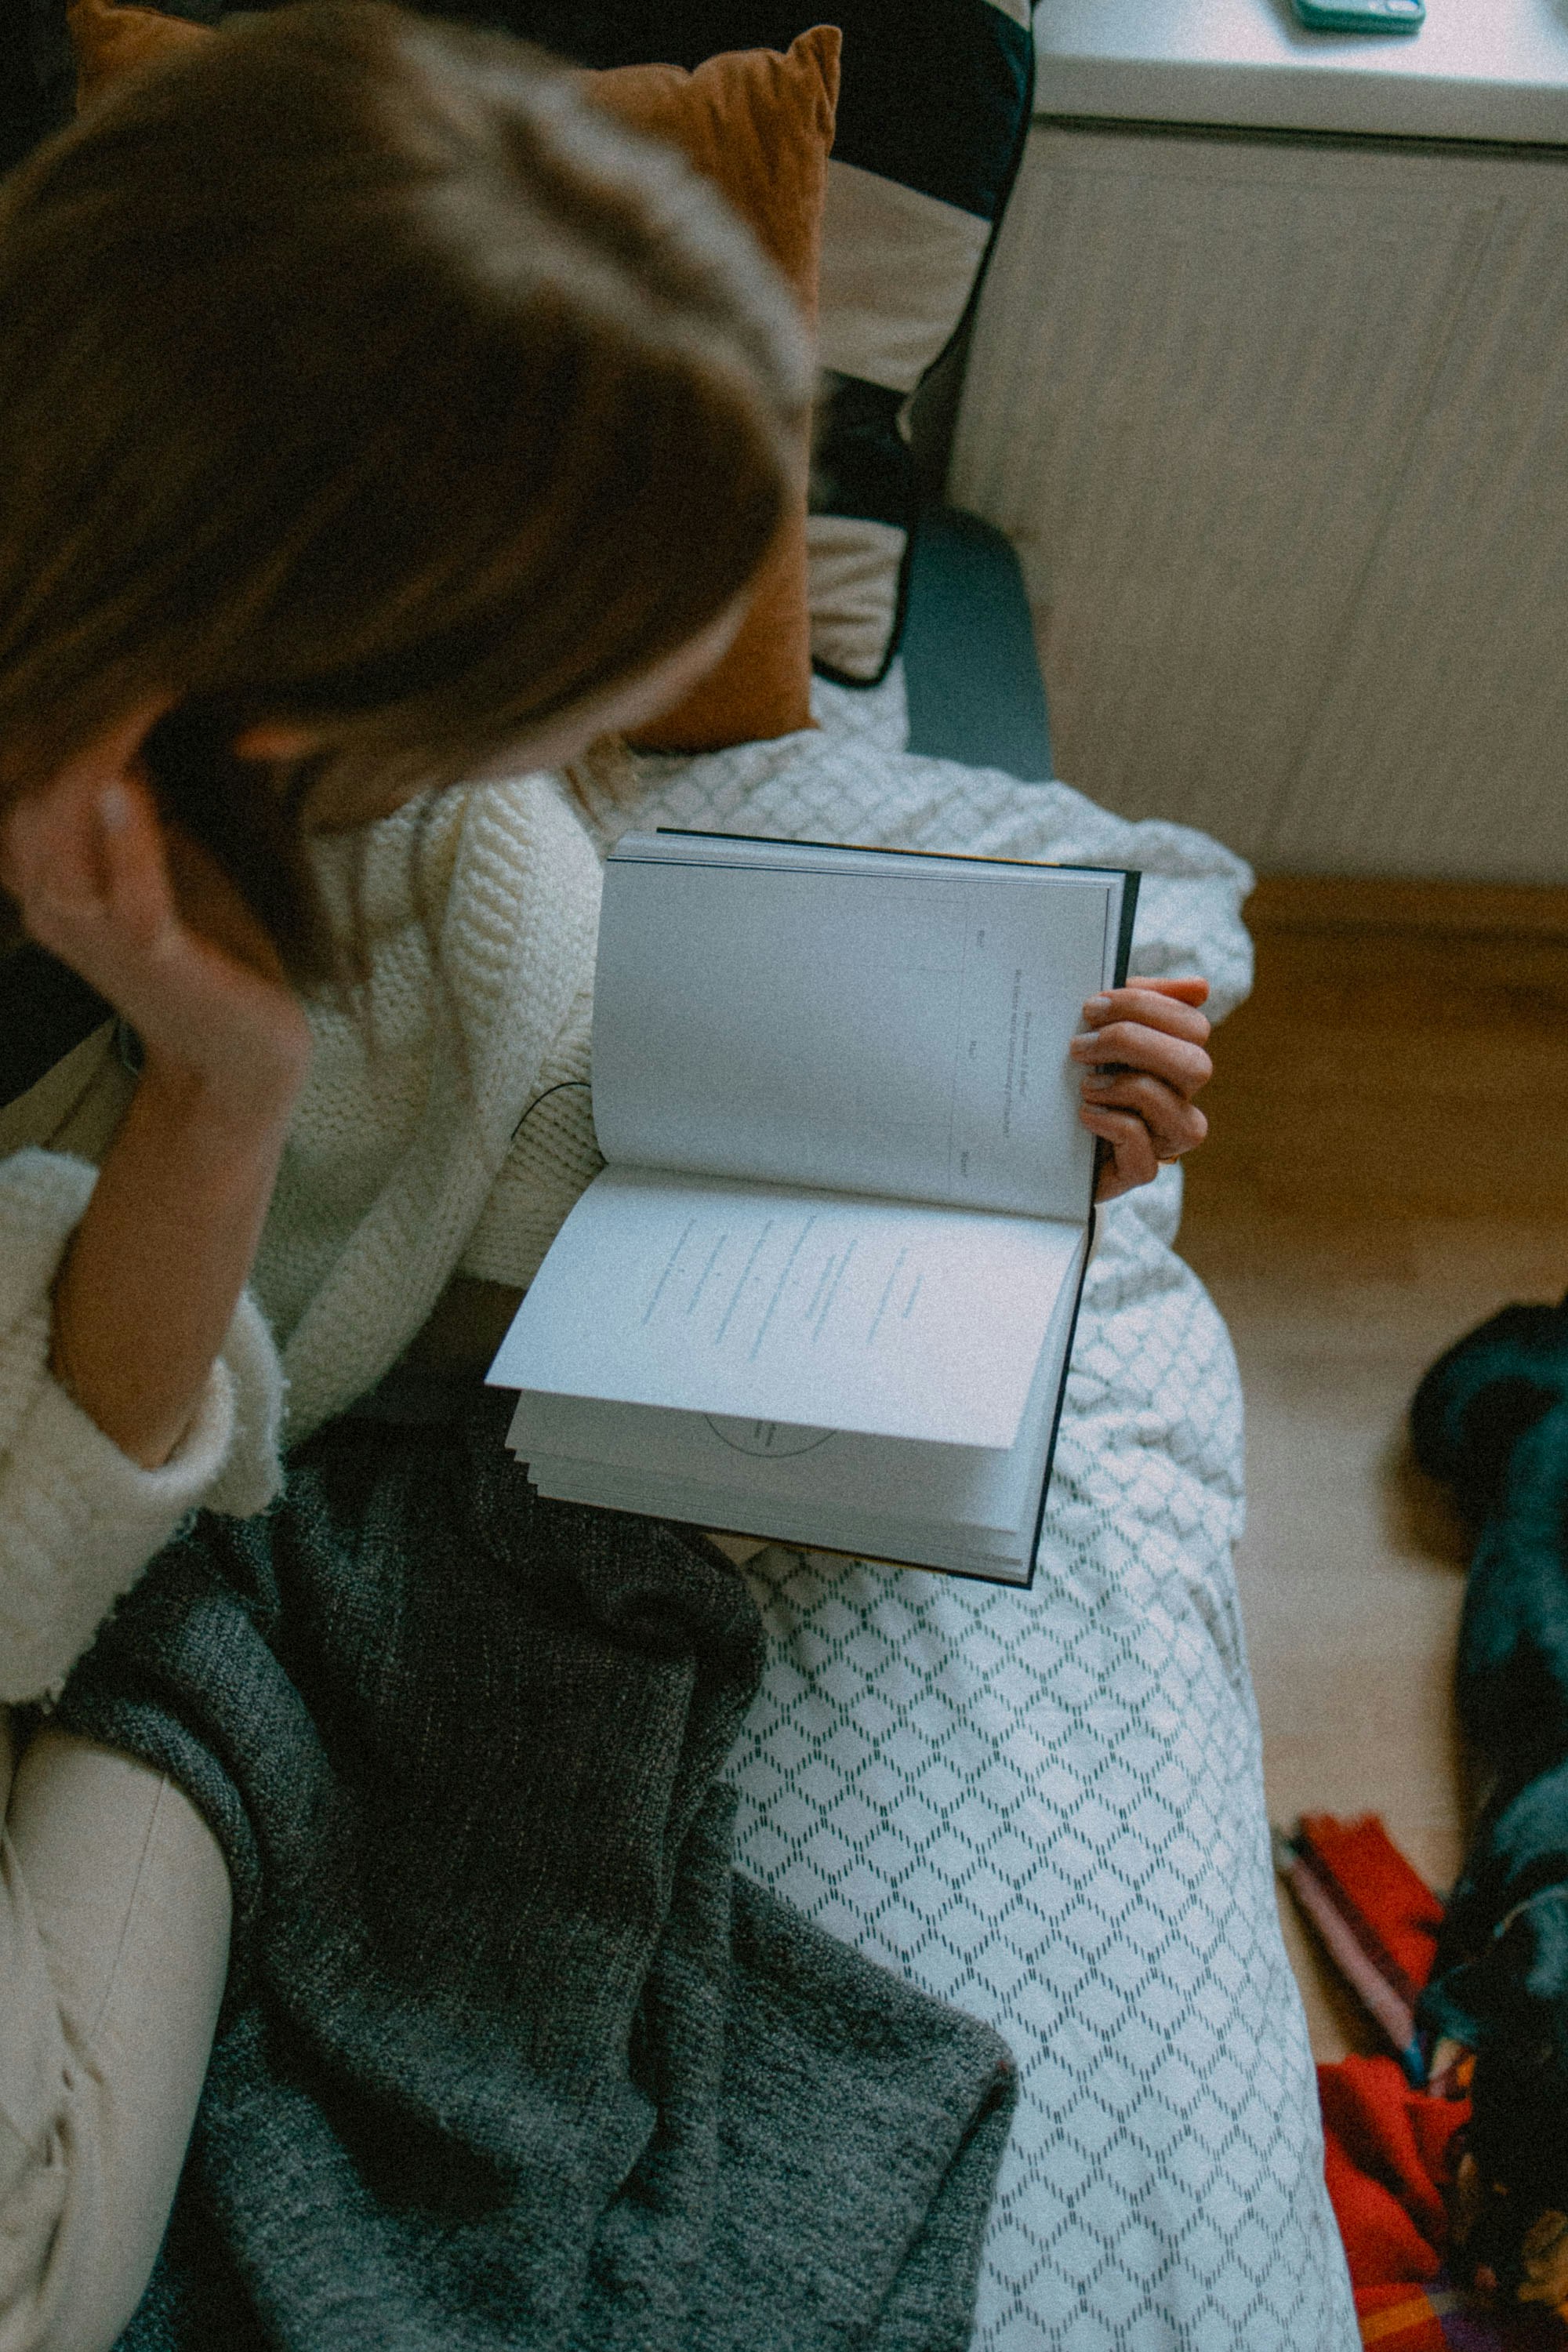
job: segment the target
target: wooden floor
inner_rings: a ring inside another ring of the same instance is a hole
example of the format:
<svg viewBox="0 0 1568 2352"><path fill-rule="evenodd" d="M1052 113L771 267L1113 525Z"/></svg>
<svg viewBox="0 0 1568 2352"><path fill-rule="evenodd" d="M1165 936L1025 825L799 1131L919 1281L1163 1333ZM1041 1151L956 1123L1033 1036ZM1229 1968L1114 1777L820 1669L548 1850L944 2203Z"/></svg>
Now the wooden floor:
<svg viewBox="0 0 1568 2352"><path fill-rule="evenodd" d="M1248 1412L1249 1528L1238 1559L1273 1819L1287 1822L1304 1810L1381 1812L1395 1839L1438 1886L1452 1878L1462 1845L1462 1799L1447 1684L1466 1558L1461 1533L1406 1461L1403 1417L1422 1370L1446 1345L1507 1300L1558 1297L1568 1284L1568 892L1278 880L1263 884L1247 911L1258 948L1256 993L1218 1034L1209 1142L1190 1165L1182 1246L1226 1315L1241 1365ZM1373 2047L1291 1913L1286 1927L1319 2056Z"/></svg>

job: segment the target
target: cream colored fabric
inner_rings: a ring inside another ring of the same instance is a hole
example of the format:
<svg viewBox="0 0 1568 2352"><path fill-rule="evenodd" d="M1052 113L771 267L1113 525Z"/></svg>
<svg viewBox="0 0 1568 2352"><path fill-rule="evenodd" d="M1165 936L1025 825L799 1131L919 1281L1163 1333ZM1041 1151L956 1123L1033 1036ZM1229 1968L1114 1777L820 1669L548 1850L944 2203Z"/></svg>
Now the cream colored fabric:
<svg viewBox="0 0 1568 2352"><path fill-rule="evenodd" d="M808 519L807 543L811 593L813 656L847 677L871 680L881 669L894 625L906 532L900 527L834 514L818 514Z"/></svg>
<svg viewBox="0 0 1568 2352"><path fill-rule="evenodd" d="M227 1874L217 1844L185 1797L161 1774L93 1744L46 1728L27 1748L13 1782L5 1717L0 1709L0 2352L108 2352L141 2299L162 2238L203 2080L226 1972L230 1902Z"/></svg>
<svg viewBox="0 0 1568 2352"><path fill-rule="evenodd" d="M829 160L825 220L819 332L821 362L826 368L900 392L912 391L946 345L965 304L992 232L988 221L901 184L837 160Z"/></svg>
<svg viewBox="0 0 1568 2352"><path fill-rule="evenodd" d="M28 1146L45 1147L96 1162L100 1160L134 1090L134 1077L115 1049L115 1024L107 1022L49 1069L32 1087L0 1108L0 1159Z"/></svg>
<svg viewBox="0 0 1568 2352"><path fill-rule="evenodd" d="M504 1171L509 1200L519 1208L536 1184L558 1201L564 1171L579 1192L599 1166L586 1094L556 1095L520 1127L553 1054L581 1013L592 976L601 882L599 858L583 824L551 777L536 776L457 792L403 811L362 835L324 845L320 867L343 925L359 917L373 960L364 1007L314 1011L315 1050L252 1279L279 1346L288 1386L288 1437L295 1442L361 1394L390 1367L424 1323L459 1263ZM508 1280L527 1281L551 1236L537 1230L511 1258Z"/></svg>
<svg viewBox="0 0 1568 2352"><path fill-rule="evenodd" d="M205 1500L243 1512L261 1508L278 1486L277 1440L281 1391L275 1354L254 1302L243 1297L185 1435L166 1465L150 1471L131 1460L86 1415L50 1372L50 1291L61 1256L97 1179L90 1164L63 1155L28 1149L0 1162L0 1702L35 1698L56 1684L89 1643L104 1614L191 1509Z"/></svg>

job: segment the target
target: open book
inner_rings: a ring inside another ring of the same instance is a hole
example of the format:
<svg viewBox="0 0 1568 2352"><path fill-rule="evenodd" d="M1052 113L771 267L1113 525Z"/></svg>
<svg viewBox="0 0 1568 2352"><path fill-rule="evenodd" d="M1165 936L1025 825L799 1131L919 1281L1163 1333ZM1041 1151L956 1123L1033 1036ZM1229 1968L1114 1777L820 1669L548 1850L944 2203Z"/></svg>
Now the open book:
<svg viewBox="0 0 1568 2352"><path fill-rule="evenodd" d="M509 1437L541 1493L743 1534L1018 1584L1029 1582L1091 1232L1095 1145L1078 1118L1079 1075L1066 1054L1087 996L1124 978L1138 877L1120 871L664 831L625 835L607 861L595 979L592 1101L605 1168L566 1217L489 1370L490 1383L522 1391Z"/></svg>

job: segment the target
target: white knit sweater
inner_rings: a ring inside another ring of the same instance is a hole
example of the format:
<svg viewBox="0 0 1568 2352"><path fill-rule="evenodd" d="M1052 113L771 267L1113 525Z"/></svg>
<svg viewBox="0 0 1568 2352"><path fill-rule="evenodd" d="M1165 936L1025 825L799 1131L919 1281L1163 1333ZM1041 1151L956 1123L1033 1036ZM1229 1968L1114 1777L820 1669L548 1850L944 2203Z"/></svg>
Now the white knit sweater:
<svg viewBox="0 0 1568 2352"><path fill-rule="evenodd" d="M455 1272L521 1286L530 1280L564 1213L598 1166L586 1090L573 1085L528 1107L561 1079L586 1080L600 868L595 845L552 779L536 777L457 793L400 812L356 840L322 847L320 870L343 921L357 908L372 952L367 1015L316 1009L315 1047L252 1278L185 1438L165 1466L146 1471L120 1453L48 1372L50 1285L97 1172L84 1160L34 1148L0 1160L0 1701L26 1701L58 1684L111 1606L192 1509L203 1505L244 1515L264 1508L280 1485L279 1439L297 1442L372 1385L401 1356Z"/></svg>

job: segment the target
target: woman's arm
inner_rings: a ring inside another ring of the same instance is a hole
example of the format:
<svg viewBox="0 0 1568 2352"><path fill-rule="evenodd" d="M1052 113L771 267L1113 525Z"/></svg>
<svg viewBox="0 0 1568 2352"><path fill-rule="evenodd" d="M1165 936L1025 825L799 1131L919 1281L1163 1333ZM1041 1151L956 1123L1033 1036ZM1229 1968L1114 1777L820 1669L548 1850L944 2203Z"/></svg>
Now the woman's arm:
<svg viewBox="0 0 1568 2352"><path fill-rule="evenodd" d="M51 1370L75 1401L125 1454L147 1468L166 1464L190 1423L247 1277L267 1212L287 1129L287 1117L239 1121L215 1108L190 1074L150 1064L107 1155L89 1205L69 1244L55 1286Z"/></svg>
<svg viewBox="0 0 1568 2352"><path fill-rule="evenodd" d="M132 1459L151 1468L169 1460L195 1413L249 1272L310 1050L310 1029L265 935L209 860L161 828L151 795L132 763L156 712L142 711L0 821L0 881L20 907L29 934L87 978L136 1028L146 1055L141 1083L68 1247L55 1286L51 1369L96 1425Z"/></svg>

